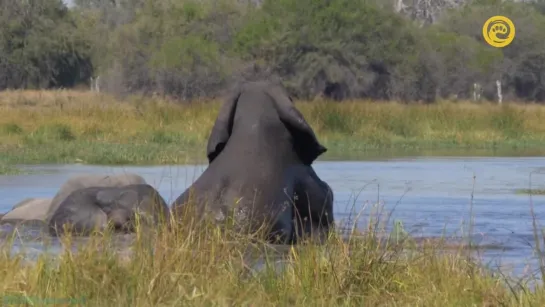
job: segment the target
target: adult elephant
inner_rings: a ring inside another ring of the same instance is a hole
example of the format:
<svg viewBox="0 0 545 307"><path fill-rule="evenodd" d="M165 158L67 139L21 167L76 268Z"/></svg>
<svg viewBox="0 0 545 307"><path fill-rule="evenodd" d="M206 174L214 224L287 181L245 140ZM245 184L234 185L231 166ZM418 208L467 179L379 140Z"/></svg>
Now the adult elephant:
<svg viewBox="0 0 545 307"><path fill-rule="evenodd" d="M60 187L58 192L53 198L46 214L46 222L47 224L57 210L61 203L73 192L77 190L92 187L102 188L109 187L119 187L137 184L147 184L143 177L133 173L125 173L123 174L110 175L98 174L90 174L75 176L70 178Z"/></svg>
<svg viewBox="0 0 545 307"><path fill-rule="evenodd" d="M46 218L47 211L51 203L51 198L26 198L13 206L11 210L5 214L0 217L0 224L9 224L31 226L37 226L39 227L44 226L44 222Z"/></svg>
<svg viewBox="0 0 545 307"><path fill-rule="evenodd" d="M75 235L87 235L94 230L104 231L110 223L114 227L114 231L127 233L135 231L135 216L141 217L142 225L151 226L156 225L161 222L169 222L169 209L165 201L153 187L147 184L136 184L117 187L92 187L75 190L61 202L49 220L50 235L57 236L63 234L67 225Z"/></svg>
<svg viewBox="0 0 545 307"><path fill-rule="evenodd" d="M227 215L234 213L235 221L246 222L247 229L254 231L263 226L267 227L268 240L277 243L296 243L298 238L313 231L320 235L326 235L333 226L333 193L329 185L318 177L311 165L313 161L327 150L317 139L314 132L294 105L286 91L281 85L265 81L245 83L230 94L221 108L208 140L207 151L209 166L195 182L172 203L173 214L182 214L186 205L190 203L197 213L213 212L217 220L224 220Z"/></svg>
<svg viewBox="0 0 545 307"><path fill-rule="evenodd" d="M70 178L62 185L57 193L52 199L38 198L28 198L23 200L17 204L8 212L0 218L0 224L10 223L17 226L28 225L43 227L47 231L47 226L52 216L56 211L61 203L65 200L68 195L77 190L92 187L99 187L103 188L110 187L119 187L134 184L146 184L145 180L140 175L129 173L116 175L81 175Z"/></svg>

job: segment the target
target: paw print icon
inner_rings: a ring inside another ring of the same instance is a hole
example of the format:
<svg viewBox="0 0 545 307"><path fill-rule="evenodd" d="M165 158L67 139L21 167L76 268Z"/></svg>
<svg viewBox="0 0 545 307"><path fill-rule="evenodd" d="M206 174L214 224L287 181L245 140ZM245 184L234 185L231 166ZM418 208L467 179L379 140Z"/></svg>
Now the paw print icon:
<svg viewBox="0 0 545 307"><path fill-rule="evenodd" d="M487 20L483 26L482 30L483 36L486 42L490 45L494 47L501 48L506 46L510 44L513 40L515 36L515 27L513 22L508 18L504 16L493 16Z"/></svg>
<svg viewBox="0 0 545 307"><path fill-rule="evenodd" d="M508 27L503 24L499 24L492 27L491 31L500 34L506 34L508 31Z"/></svg>

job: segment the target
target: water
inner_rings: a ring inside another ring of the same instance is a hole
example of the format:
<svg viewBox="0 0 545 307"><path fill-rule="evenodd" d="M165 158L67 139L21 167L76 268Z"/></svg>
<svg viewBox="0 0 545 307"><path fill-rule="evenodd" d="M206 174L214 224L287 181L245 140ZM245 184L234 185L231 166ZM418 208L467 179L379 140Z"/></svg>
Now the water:
<svg viewBox="0 0 545 307"><path fill-rule="evenodd" d="M533 270L537 270L537 263L533 253L532 217L530 213L530 196L517 194L515 190L528 188L532 171L532 186L545 188L545 158L535 157L416 157L358 161L319 161L313 164L319 176L330 184L335 194L335 217L337 221L348 218L352 211L358 212L367 207L361 220L366 221L373 204L381 203L385 211L393 211L391 218L402 221L406 230L418 236L462 235L470 219L471 202L474 219L473 239L479 243L498 247L486 250L480 256L483 261L493 267L501 266L503 272L520 276L528 273L528 265ZM146 181L158 189L169 204L204 170L205 165L189 166L120 167L75 165L41 165L24 167L33 173L22 175L0 176L0 212L7 212L16 203L27 197L53 197L64 182L72 176L84 174L113 174L127 172L136 173L144 177ZM533 196L532 200L537 220L541 221L545 213L545 196ZM40 250L40 245L34 245L35 249Z"/></svg>

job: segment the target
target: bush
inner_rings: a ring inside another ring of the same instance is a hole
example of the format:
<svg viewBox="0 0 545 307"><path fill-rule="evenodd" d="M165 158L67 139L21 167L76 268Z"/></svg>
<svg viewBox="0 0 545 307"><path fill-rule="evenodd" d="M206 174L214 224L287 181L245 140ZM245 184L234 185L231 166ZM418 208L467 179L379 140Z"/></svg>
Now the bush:
<svg viewBox="0 0 545 307"><path fill-rule="evenodd" d="M501 80L504 98L512 100L545 101L544 83L541 73L545 67L545 21L541 2L530 3L489 0L470 1L463 5L449 1L438 2L432 7L421 7L421 3L396 7L397 1L349 0L333 0L325 2L306 0L270 0L243 2L232 0L213 1L179 0L175 1L127 0L113 5L111 1L78 0L75 8L67 10L59 0L43 0L29 4L3 0L14 5L0 14L0 65L4 73L0 78L0 88L57 87L73 87L87 82L90 77L100 76L101 89L120 94L142 93L176 97L182 100L217 96L232 83L259 78L281 78L295 98L310 99L319 96L340 100L359 98L429 102L452 97L467 99L472 97L475 84L480 84L484 99L496 100L496 80ZM483 43L481 28L486 19L495 14L507 15L517 26L517 36L511 45L499 50ZM29 17L15 14L24 5L28 6Z"/></svg>

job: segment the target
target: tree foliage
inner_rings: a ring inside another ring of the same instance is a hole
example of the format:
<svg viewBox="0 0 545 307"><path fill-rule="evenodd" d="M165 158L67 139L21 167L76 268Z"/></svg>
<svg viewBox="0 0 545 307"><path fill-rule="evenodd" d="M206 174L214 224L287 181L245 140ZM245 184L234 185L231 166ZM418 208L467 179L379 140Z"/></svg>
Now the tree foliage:
<svg viewBox="0 0 545 307"><path fill-rule="evenodd" d="M496 80L502 80L504 98L514 100L545 101L545 13L543 1L524 2L491 0L443 0L439 1L395 0L388 1L368 0L264 0L260 1L220 0L76 0L76 6L69 10L58 0L40 0L30 1L0 0L3 9L0 13L0 88L36 88L69 87L87 83L90 76L101 76L101 89L117 93L136 93L169 95L184 99L215 96L232 83L243 80L267 77L281 79L295 97L309 99L322 95L339 100L354 98L392 99L432 102L447 97L471 98L474 83L481 84L484 98L496 100ZM500 49L489 46L483 41L481 26L492 15L506 15L516 24L516 38L509 46Z"/></svg>
<svg viewBox="0 0 545 307"><path fill-rule="evenodd" d="M61 0L36 0L32 1L0 0L0 23L0 88L34 88L71 87L85 79L91 74L93 68L90 61L90 55L87 51L89 47L88 41L79 36L77 24L74 19Z"/></svg>

